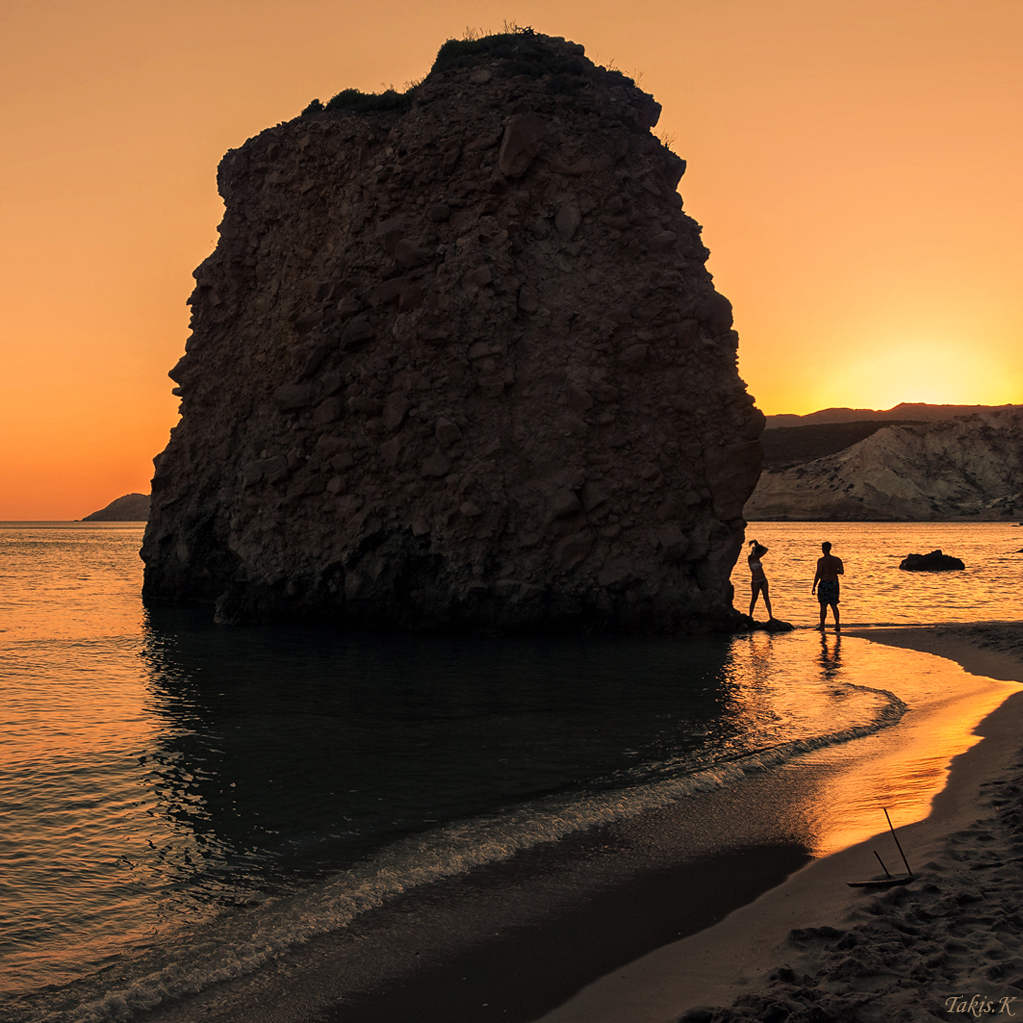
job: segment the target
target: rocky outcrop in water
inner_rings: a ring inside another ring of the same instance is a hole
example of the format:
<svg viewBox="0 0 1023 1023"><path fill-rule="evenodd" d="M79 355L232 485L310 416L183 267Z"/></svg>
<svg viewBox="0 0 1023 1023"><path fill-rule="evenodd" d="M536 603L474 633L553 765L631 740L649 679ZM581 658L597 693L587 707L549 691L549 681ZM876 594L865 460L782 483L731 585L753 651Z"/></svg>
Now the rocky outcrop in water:
<svg viewBox="0 0 1023 1023"><path fill-rule="evenodd" d="M226 154L217 179L226 207L217 250L195 271L191 336L174 371L183 417L156 463L151 516L143 547L146 597L215 602L222 621L266 621L302 617L393 627L498 630L586 629L669 632L733 622L728 576L742 542L743 506L760 473L762 417L738 376L731 306L712 286L698 224L682 212L677 187L685 164L651 134L660 106L620 74L597 68L570 42L522 33L444 46L428 79L402 97L362 97L350 90Z"/></svg>
<svg viewBox="0 0 1023 1023"><path fill-rule="evenodd" d="M961 519L998 520L1019 518L1023 509L1023 409L1010 406L943 422L887 427L836 454L797 465L782 472L764 472L744 511L749 519L939 521Z"/></svg>
<svg viewBox="0 0 1023 1023"><path fill-rule="evenodd" d="M899 568L908 571L938 571L965 570L965 564L960 558L944 554L942 550L937 549L925 554L916 553L907 555L900 563Z"/></svg>

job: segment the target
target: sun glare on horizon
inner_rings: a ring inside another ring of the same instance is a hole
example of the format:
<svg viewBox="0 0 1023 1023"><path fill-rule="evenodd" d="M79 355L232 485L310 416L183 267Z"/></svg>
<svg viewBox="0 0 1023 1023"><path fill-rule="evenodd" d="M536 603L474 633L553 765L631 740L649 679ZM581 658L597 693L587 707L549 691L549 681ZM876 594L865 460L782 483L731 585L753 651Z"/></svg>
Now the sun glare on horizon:
<svg viewBox="0 0 1023 1023"><path fill-rule="evenodd" d="M804 414L835 407L885 410L902 403L923 403L937 405L1002 405L1023 403L1023 379L976 342L924 333L912 337L893 329L890 333L874 334L870 339L844 343L834 340L820 363L820 374L807 378L794 378L767 402L759 403L766 414ZM756 374L744 375L754 396L759 397Z"/></svg>
<svg viewBox="0 0 1023 1023"><path fill-rule="evenodd" d="M859 393L872 395L870 407L885 409L902 402L922 402L930 404L1008 404L1012 399L1008 393L1010 383L980 346L959 339L955 340L925 335L915 337L897 336L876 338L863 346L863 357L849 367L845 382L849 396Z"/></svg>

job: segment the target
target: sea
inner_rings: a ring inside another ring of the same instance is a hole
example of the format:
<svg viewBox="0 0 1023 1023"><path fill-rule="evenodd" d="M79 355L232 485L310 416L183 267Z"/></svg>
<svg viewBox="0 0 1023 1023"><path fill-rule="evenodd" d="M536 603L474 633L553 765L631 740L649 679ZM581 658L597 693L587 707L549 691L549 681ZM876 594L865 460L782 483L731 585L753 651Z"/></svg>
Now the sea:
<svg viewBox="0 0 1023 1023"><path fill-rule="evenodd" d="M360 1006L423 968L465 958L473 941L514 939L522 947L628 881L753 849L762 881L734 899L747 900L803 863L883 830L882 803L904 824L924 816L953 756L976 741L971 728L1018 687L969 675L947 660L813 628L819 609L810 590L822 540L844 561L842 629L1019 619L1023 529L1011 523L750 523L746 538L761 541L775 616L794 625L793 632L671 639L610 636L506 639L362 633L311 627L233 627L214 624L208 608L142 604L141 523L0 523L0 1020L21 1023L245 1018L244 998L291 1006L265 1019L312 1019L326 1004ZM308 970L311 951L335 964L320 996L289 997L285 963ZM965 571L927 574L900 571L902 557L938 548L965 560ZM705 926L730 908L724 903L688 913L681 898L667 936ZM749 570L741 556L733 574L736 608L749 608ZM542 1003L492 1016L526 1020ZM370 1009L337 1019L389 1018Z"/></svg>

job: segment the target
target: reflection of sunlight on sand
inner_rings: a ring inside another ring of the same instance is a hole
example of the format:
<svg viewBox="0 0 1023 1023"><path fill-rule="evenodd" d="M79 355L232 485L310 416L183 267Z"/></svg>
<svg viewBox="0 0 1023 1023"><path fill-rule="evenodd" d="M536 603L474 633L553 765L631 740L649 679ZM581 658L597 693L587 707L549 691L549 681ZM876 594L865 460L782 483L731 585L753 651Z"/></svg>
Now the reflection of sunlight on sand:
<svg viewBox="0 0 1023 1023"><path fill-rule="evenodd" d="M979 741L973 729L1020 686L969 674L951 660L850 636L802 631L785 634L754 633L734 640L725 670L724 710L749 746L766 750L781 739L816 738L863 726L885 714L898 713L898 700L909 707L897 725L800 755L777 768L791 783L790 827L816 856L824 856L887 830L882 808L887 808L897 828L927 817L932 800L944 786L951 761ZM878 850L890 869L902 868L891 840ZM869 877L878 869L874 860L863 866Z"/></svg>
<svg viewBox="0 0 1023 1023"><path fill-rule="evenodd" d="M888 830L882 808L887 808L896 829L927 817L932 800L944 787L951 760L980 741L974 730L980 721L1000 705L1020 685L968 674L953 662L934 656L848 637L843 640L844 668L857 662L856 683L890 690L910 707L898 725L859 740L810 754L802 760L831 769L821 771L821 784L811 805L804 808L816 837L815 855L827 855ZM820 665L825 674L838 659L838 643L835 637L823 637ZM891 841L877 849L892 873L901 872L902 864ZM872 876L878 868L876 862L864 863L865 876Z"/></svg>

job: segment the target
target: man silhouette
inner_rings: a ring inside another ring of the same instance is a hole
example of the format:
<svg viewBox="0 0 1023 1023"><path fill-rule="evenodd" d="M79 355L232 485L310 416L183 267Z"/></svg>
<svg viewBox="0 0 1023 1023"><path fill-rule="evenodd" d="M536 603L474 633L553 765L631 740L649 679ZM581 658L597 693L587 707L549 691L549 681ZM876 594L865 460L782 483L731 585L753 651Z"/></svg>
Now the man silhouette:
<svg viewBox="0 0 1023 1023"><path fill-rule="evenodd" d="M817 562L816 572L811 590L812 595L816 590L820 607L820 619L819 630L824 631L827 607L831 607L834 615L836 632L840 631L839 596L840 598L839 576L845 573L841 559L831 554L831 542L825 542L821 544L823 555Z"/></svg>

